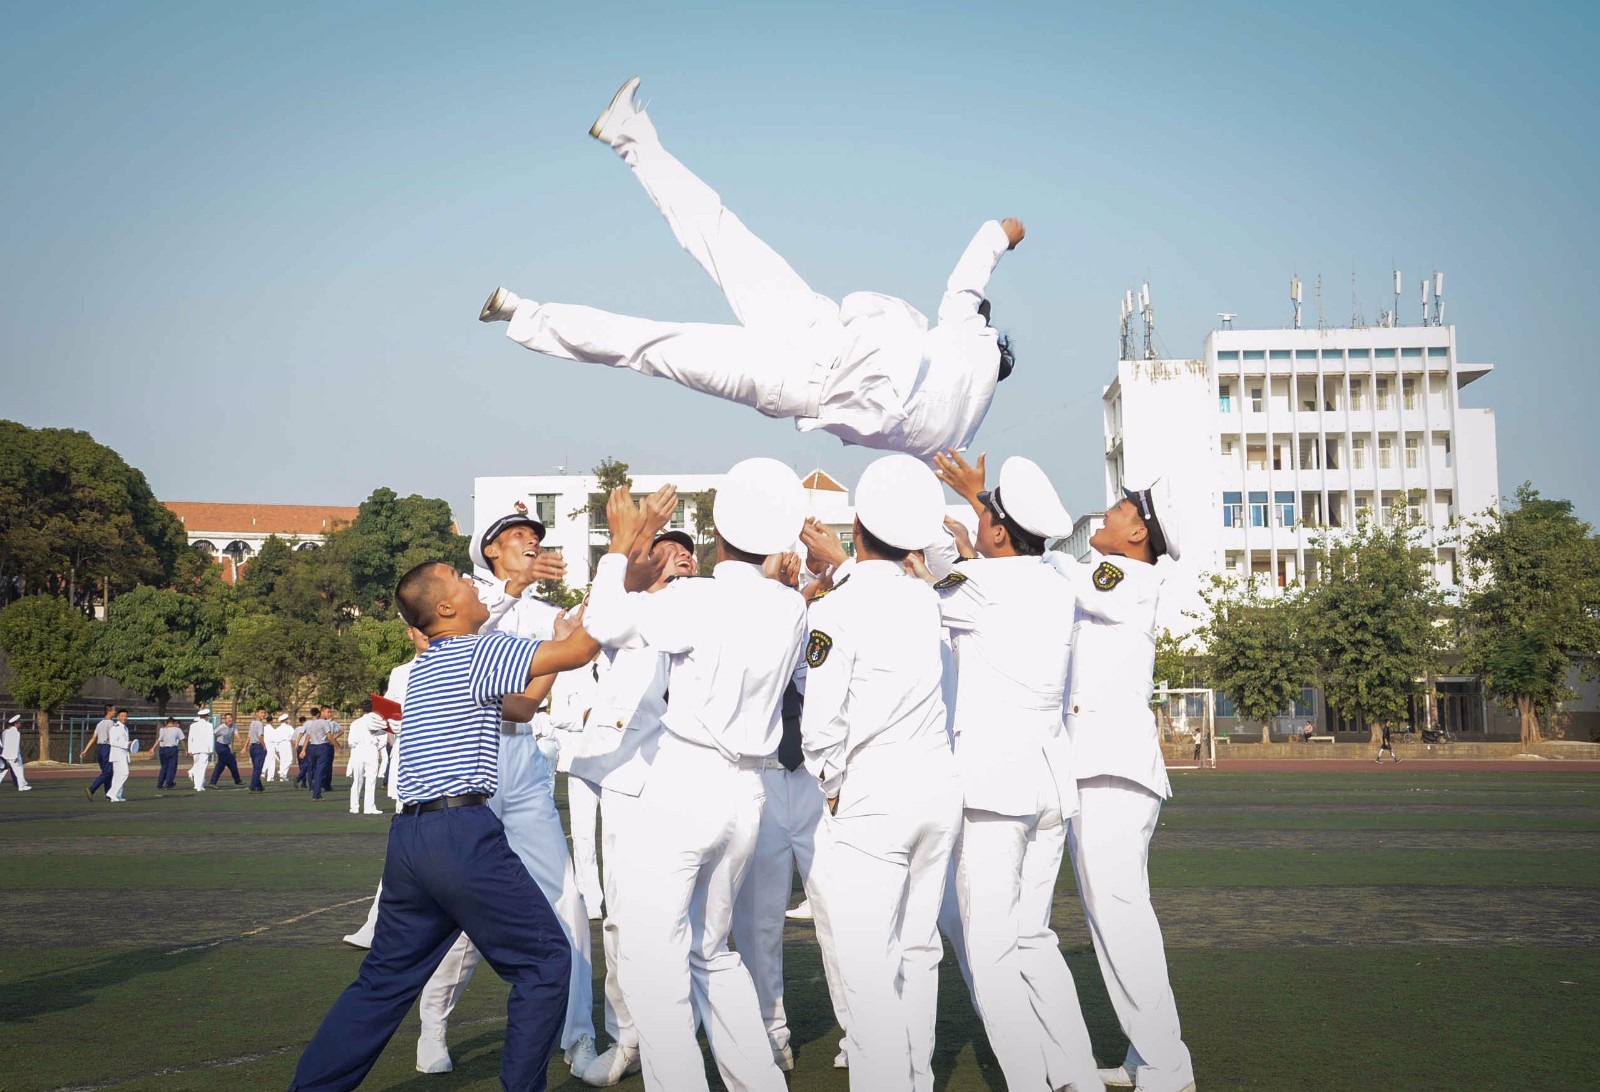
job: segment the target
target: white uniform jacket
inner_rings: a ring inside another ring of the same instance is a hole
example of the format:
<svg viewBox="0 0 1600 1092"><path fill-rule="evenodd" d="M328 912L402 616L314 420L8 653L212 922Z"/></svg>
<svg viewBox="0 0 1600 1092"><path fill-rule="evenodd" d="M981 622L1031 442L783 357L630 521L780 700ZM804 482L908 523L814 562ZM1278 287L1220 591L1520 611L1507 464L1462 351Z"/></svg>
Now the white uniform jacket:
<svg viewBox="0 0 1600 1092"><path fill-rule="evenodd" d="M1005 815L1032 815L1058 804L1064 818L1077 812L1077 793L1071 746L1064 728L1062 707L1069 667L1074 600L1072 589L1042 557L1018 556L967 560L933 586L940 592L941 615L954 640L958 667L955 750L967 808Z"/></svg>
<svg viewBox="0 0 1600 1092"><path fill-rule="evenodd" d="M14 725L7 725L0 733L0 757L10 763L20 764L21 737L19 729Z"/></svg>
<svg viewBox="0 0 1600 1092"><path fill-rule="evenodd" d="M628 593L624 587L625 557L609 553L597 566L584 628L607 648L650 648L670 656L670 696L661 722L668 731L693 744L715 748L731 761L774 754L781 736L781 696L798 663L805 638L806 608L798 592L764 576L756 565L735 561L719 562L712 577L678 579L656 593Z"/></svg>
<svg viewBox="0 0 1600 1092"><path fill-rule="evenodd" d="M1076 775L1081 778L1109 775L1130 779L1164 798L1172 794L1159 744L1159 732L1151 707L1156 618L1161 580L1154 566L1124 557L1094 557L1088 562L1077 562L1063 553L1051 553L1049 562L1067 579L1075 598L1072 669L1064 717L1072 743Z"/></svg>
<svg viewBox="0 0 1600 1092"><path fill-rule="evenodd" d="M938 595L890 561L873 560L856 563L847 579L809 605L805 700L801 729L806 768L820 780L825 798L839 796L851 763L860 759L865 749L907 744L947 749L946 710L941 694L943 671L941 651L942 628Z"/></svg>
<svg viewBox="0 0 1600 1092"><path fill-rule="evenodd" d="M561 758L569 773L604 789L635 797L641 793L657 746L668 695L669 657L651 647L605 650L588 672L597 677L588 719L570 751L564 748Z"/></svg>
<svg viewBox="0 0 1600 1092"><path fill-rule="evenodd" d="M951 447L964 448L971 443L992 402L998 377L999 357L996 333L978 312L994 269L1010 243L998 221L987 221L977 232L949 277L934 329L929 329L926 317L902 299L865 291L845 296L839 307L845 342L839 361L825 381L817 418L801 418L795 423L801 432L823 428L851 444L906 452L922 459Z"/></svg>
<svg viewBox="0 0 1600 1092"><path fill-rule="evenodd" d="M203 754L211 754L214 750L214 733L211 723L203 718L196 718L191 724L188 731L187 744L187 752L192 755Z"/></svg>
<svg viewBox="0 0 1600 1092"><path fill-rule="evenodd" d="M360 748L366 748L370 755L375 756L379 748L386 744L387 730L386 721L376 713L369 712L363 714L351 723L348 733L348 741L353 752Z"/></svg>

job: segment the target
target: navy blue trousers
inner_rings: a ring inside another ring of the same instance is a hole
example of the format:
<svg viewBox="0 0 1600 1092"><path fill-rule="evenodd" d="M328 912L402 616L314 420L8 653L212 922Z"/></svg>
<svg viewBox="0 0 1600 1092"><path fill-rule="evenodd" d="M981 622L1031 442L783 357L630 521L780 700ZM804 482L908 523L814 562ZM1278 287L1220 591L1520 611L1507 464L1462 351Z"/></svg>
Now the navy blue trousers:
<svg viewBox="0 0 1600 1092"><path fill-rule="evenodd" d="M175 787L180 747L171 747L157 747L157 754L159 765L157 789Z"/></svg>
<svg viewBox="0 0 1600 1092"><path fill-rule="evenodd" d="M261 743L254 743L249 745L248 751L251 765L250 791L263 791L261 774L266 755L266 746Z"/></svg>
<svg viewBox="0 0 1600 1092"><path fill-rule="evenodd" d="M323 749L321 759L322 789L326 791L331 790L335 763L335 746L330 742L321 745Z"/></svg>
<svg viewBox="0 0 1600 1092"><path fill-rule="evenodd" d="M98 744L96 750L96 760L100 769L100 773L90 785L88 790L91 795L98 789L104 789L108 792L113 779L110 757L110 744Z"/></svg>
<svg viewBox="0 0 1600 1092"><path fill-rule="evenodd" d="M212 786L216 785L225 768L230 771L236 785L241 784L241 779L236 758L230 745L218 743L216 747L216 759L210 782Z"/></svg>
<svg viewBox="0 0 1600 1092"><path fill-rule="evenodd" d="M304 756L297 756L297 774L293 783L295 787L307 787L307 777L312 760L312 750L308 744Z"/></svg>
<svg viewBox="0 0 1600 1092"><path fill-rule="evenodd" d="M486 805L398 816L391 822L373 945L354 982L337 999L299 1061L290 1090L344 1092L362 1082L456 938L464 931L501 978L510 984L501 1072L502 1087L515 1092L542 1092L565 1018L571 957L569 942L547 900L507 842L501 821Z"/></svg>
<svg viewBox="0 0 1600 1092"><path fill-rule="evenodd" d="M311 790L313 799L320 799L323 791L331 785L333 746L330 742L321 744L308 744L306 748L306 758L303 765L307 772L307 784Z"/></svg>

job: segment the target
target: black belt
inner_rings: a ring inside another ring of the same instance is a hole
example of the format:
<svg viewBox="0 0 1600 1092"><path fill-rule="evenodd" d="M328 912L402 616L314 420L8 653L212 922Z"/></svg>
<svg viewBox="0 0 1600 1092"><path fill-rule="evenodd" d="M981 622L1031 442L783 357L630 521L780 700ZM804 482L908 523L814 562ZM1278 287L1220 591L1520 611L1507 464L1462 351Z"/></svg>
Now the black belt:
<svg viewBox="0 0 1600 1092"><path fill-rule="evenodd" d="M488 795L479 792L441 797L426 801L404 805L401 809L402 814L411 815L453 808L477 806L485 805L489 799Z"/></svg>

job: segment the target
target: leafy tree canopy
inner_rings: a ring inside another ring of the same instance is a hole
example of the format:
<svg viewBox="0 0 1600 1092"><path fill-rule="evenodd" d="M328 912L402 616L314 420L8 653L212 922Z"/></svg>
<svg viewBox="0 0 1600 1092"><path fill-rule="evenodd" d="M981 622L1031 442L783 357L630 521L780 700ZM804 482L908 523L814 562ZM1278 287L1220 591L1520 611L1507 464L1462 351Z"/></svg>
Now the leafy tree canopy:
<svg viewBox="0 0 1600 1092"><path fill-rule="evenodd" d="M235 694L245 703L284 708L294 716L309 702L318 701L347 707L369 692L373 671L355 637L322 624L279 615L255 615L236 619L222 645L221 666Z"/></svg>
<svg viewBox="0 0 1600 1092"><path fill-rule="evenodd" d="M227 617L216 602L173 590L145 586L113 599L106 624L95 629L95 669L156 703L163 714L171 697L192 688L198 701L217 695L221 687L220 650Z"/></svg>
<svg viewBox="0 0 1600 1092"><path fill-rule="evenodd" d="M1200 636L1206 650L1201 663L1213 687L1230 695L1241 718L1263 723L1263 740L1271 737L1265 726L1272 717L1289 708L1314 675L1314 664L1308 643L1306 605L1301 597L1292 595L1274 597L1263 594L1259 582L1213 577L1212 586L1201 593L1206 605Z"/></svg>
<svg viewBox="0 0 1600 1092"><path fill-rule="evenodd" d="M467 536L455 533L449 505L443 500L414 494L403 498L387 487L379 487L362 503L355 521L331 534L324 560L348 571L350 599L363 616L397 617L392 595L400 577L416 564L432 559L442 560L465 572L471 568ZM331 582L323 581L325 589L333 591Z"/></svg>
<svg viewBox="0 0 1600 1092"><path fill-rule="evenodd" d="M75 698L93 672L93 627L83 614L58 597L29 596L13 603L0 612L0 647L6 651L10 668L8 689L21 705L50 713L58 711Z"/></svg>

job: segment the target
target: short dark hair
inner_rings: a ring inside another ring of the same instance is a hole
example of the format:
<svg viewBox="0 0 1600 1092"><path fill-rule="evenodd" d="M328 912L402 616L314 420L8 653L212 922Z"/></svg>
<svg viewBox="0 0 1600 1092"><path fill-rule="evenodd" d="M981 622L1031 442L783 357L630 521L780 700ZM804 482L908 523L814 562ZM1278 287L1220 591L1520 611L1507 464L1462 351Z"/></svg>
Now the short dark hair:
<svg viewBox="0 0 1600 1092"><path fill-rule="evenodd" d="M113 703L107 703L105 707L107 713L115 713L118 707Z"/></svg>
<svg viewBox="0 0 1600 1092"><path fill-rule="evenodd" d="M373 711L373 704L370 698L366 699L362 699L359 703L360 710L364 713L369 713Z"/></svg>
<svg viewBox="0 0 1600 1092"><path fill-rule="evenodd" d="M1045 540L1021 527L1008 515L1002 515L991 505L986 506L994 521L1007 533L1010 543L1017 554L1025 556L1044 556L1046 544Z"/></svg>
<svg viewBox="0 0 1600 1092"><path fill-rule="evenodd" d="M396 602L399 612L406 623L416 629L424 629L423 623L438 601L438 590L441 583L435 571L438 566L449 567L445 561L435 559L423 562L415 566L403 575L396 588Z"/></svg>
<svg viewBox="0 0 1600 1092"><path fill-rule="evenodd" d="M888 545L870 531L858 518L858 546L863 547L875 557L894 562L903 562L912 551Z"/></svg>
<svg viewBox="0 0 1600 1092"><path fill-rule="evenodd" d="M718 537L722 545L723 551L730 560L736 560L761 566L766 561L766 555L757 554L742 550L736 547L718 532Z"/></svg>
<svg viewBox="0 0 1600 1092"><path fill-rule="evenodd" d="M177 721L175 717L168 717L166 721L166 725L176 725Z"/></svg>

